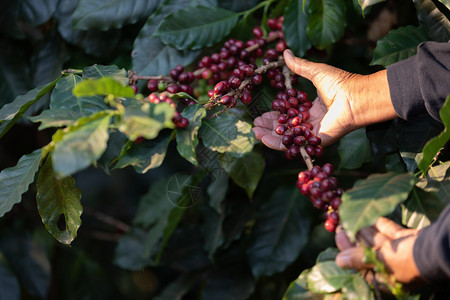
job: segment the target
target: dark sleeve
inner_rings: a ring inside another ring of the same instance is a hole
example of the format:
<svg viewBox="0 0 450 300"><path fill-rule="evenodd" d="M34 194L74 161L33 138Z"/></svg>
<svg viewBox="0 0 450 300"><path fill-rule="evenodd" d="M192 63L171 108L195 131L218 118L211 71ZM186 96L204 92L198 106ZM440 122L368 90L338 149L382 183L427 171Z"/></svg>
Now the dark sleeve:
<svg viewBox="0 0 450 300"><path fill-rule="evenodd" d="M446 98L450 93L450 43L440 43L431 41L420 44L417 49L417 54L407 59L391 65L387 67L387 74L391 97L394 108L398 116L406 120L412 119L414 116L426 114L427 113L437 120L442 122L439 115L439 110L442 106Z"/></svg>
<svg viewBox="0 0 450 300"><path fill-rule="evenodd" d="M413 254L416 265L422 277L434 285L448 287L450 283L450 205L448 205L441 213L437 221L422 229L419 233L415 242L413 250Z"/></svg>

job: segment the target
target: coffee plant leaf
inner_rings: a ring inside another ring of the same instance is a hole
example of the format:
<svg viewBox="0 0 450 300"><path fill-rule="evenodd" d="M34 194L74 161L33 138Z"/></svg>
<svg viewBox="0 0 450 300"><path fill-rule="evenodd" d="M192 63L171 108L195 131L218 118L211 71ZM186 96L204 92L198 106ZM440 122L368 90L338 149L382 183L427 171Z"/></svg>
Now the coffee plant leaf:
<svg viewBox="0 0 450 300"><path fill-rule="evenodd" d="M449 9L450 11L450 1L448 0L437 0L447 7L447 9Z"/></svg>
<svg viewBox="0 0 450 300"><path fill-rule="evenodd" d="M0 138L6 134L6 133L29 108L40 99L55 87L56 83L62 78L60 77L52 82L45 85L40 86L34 89L23 95L16 97L14 101L3 106L0 110Z"/></svg>
<svg viewBox="0 0 450 300"><path fill-rule="evenodd" d="M229 178L228 174L224 171L217 176L213 178L211 183L207 189L207 193L209 197L209 204L218 214L223 214L223 207L222 202L225 200L227 191L229 186Z"/></svg>
<svg viewBox="0 0 450 300"><path fill-rule="evenodd" d="M336 265L335 261L331 260L323 262L317 264L312 268L307 277L308 287L312 292L319 293L330 293L335 292L339 290L349 282L352 281L355 275L354 270L342 269Z"/></svg>
<svg viewBox="0 0 450 300"><path fill-rule="evenodd" d="M138 227L132 227L129 232L128 232L122 236L116 246L115 252L114 263L118 266L124 269L129 270L140 270L147 266L151 265L152 263L151 259L143 255L144 249L144 242L146 238L146 232Z"/></svg>
<svg viewBox="0 0 450 300"><path fill-rule="evenodd" d="M93 113L108 109L108 106L104 103L104 99L100 96L88 97L76 97L72 92L74 87L79 83L83 81L83 78L74 74L69 74L69 75L61 79L56 85L52 92L49 106L51 111L65 110L70 111L74 114L81 116L87 116Z"/></svg>
<svg viewBox="0 0 450 300"><path fill-rule="evenodd" d="M175 109L166 103L161 103L157 104L151 103L143 103L137 100L132 100L131 105L126 107L124 115L119 125L119 130L127 135L130 140L134 141L139 137L143 137L150 140L156 138L160 131L165 128L173 128L174 124L171 120L174 114Z"/></svg>
<svg viewBox="0 0 450 300"><path fill-rule="evenodd" d="M36 196L38 211L46 228L53 236L57 240L63 244L70 245L77 235L77 231L81 224L81 215L83 209L81 203L81 191L76 187L74 178L70 176L60 178L53 168L52 161L52 157L48 157L46 161L40 170L36 184L37 192Z"/></svg>
<svg viewBox="0 0 450 300"><path fill-rule="evenodd" d="M439 165L431 166L426 176L421 178L417 184L418 187L428 192L431 192L438 196L439 198L445 205L450 203L450 172L449 170L450 166L450 162L446 162Z"/></svg>
<svg viewBox="0 0 450 300"><path fill-rule="evenodd" d="M410 228L420 229L424 227L429 225L439 217L440 212L444 209L445 205L441 201L435 194L431 192L427 192L419 188L415 187L406 202L402 206L402 224Z"/></svg>
<svg viewBox="0 0 450 300"><path fill-rule="evenodd" d="M435 3L431 0L417 0L413 1L418 13L418 18L420 23L424 26L429 37L438 42L448 42L450 39L450 21L438 8Z"/></svg>
<svg viewBox="0 0 450 300"><path fill-rule="evenodd" d="M196 148L198 144L198 132L200 127L202 123L202 119L206 116L206 110L200 104L194 104L196 105L191 105L185 108L181 114L181 115L189 120L189 124L187 128L177 130L176 136L177 148L179 154L188 161L193 164L197 166L198 164L196 153Z"/></svg>
<svg viewBox="0 0 450 300"><path fill-rule="evenodd" d="M439 112L441 119L445 126L445 129L438 136L433 138L426 143L422 151L423 155L422 159L419 163L418 166L424 175L432 163L435 157L443 146L450 140L450 131L447 129L450 128L450 96L448 96L444 104Z"/></svg>
<svg viewBox="0 0 450 300"><path fill-rule="evenodd" d="M185 294L187 294L192 287L202 279L205 275L205 271L200 270L198 271L188 272L181 275L175 280L166 286L159 295L154 298L154 300L164 300L168 299L181 300Z"/></svg>
<svg viewBox="0 0 450 300"><path fill-rule="evenodd" d="M16 277L10 268L6 259L0 251L0 299L6 299L17 300L21 299L21 293L19 283Z"/></svg>
<svg viewBox="0 0 450 300"><path fill-rule="evenodd" d="M33 26L38 26L50 20L58 5L58 0L48 0L50 1L43 0L39 0L35 1L31 0L24 0L26 1L17 2L17 19L27 23Z"/></svg>
<svg viewBox="0 0 450 300"><path fill-rule="evenodd" d="M238 22L239 15L233 12L217 7L206 7L200 6L198 7L190 7L176 12L167 16L158 27L155 33L161 40L165 44L174 47L179 50L190 49L195 50L211 46L220 41L229 34L232 29Z"/></svg>
<svg viewBox="0 0 450 300"><path fill-rule="evenodd" d="M224 236L222 226L225 218L225 214L221 214L216 211L210 206L202 207L202 213L204 220L201 228L205 241L204 245L204 249L208 252L208 256L211 261L214 261L214 255L219 247L223 246L224 240Z"/></svg>
<svg viewBox="0 0 450 300"><path fill-rule="evenodd" d="M159 167L163 162L166 155L167 148L171 139L172 138L170 134L160 134L156 139L152 140L146 140L140 144L130 143L126 150L124 149L121 154L117 163L113 169L122 168L132 165L136 172L143 174L152 169Z"/></svg>
<svg viewBox="0 0 450 300"><path fill-rule="evenodd" d="M387 0L358 0L358 2L361 8L363 15L364 13L364 11L366 8L381 2L385 1Z"/></svg>
<svg viewBox="0 0 450 300"><path fill-rule="evenodd" d="M120 28L127 24L133 24L144 18L148 17L157 7L161 0L150 1L142 0L121 0L115 1L101 0L93 2L88 0L80 0L77 7L73 13L73 24L74 28L84 30L90 30L94 29L101 30L107 30L113 28Z"/></svg>
<svg viewBox="0 0 450 300"><path fill-rule="evenodd" d="M237 157L241 157L246 153L250 152L253 148L255 139L252 129L251 131L252 126L248 123L240 120L230 114L223 114L211 119L204 119L199 131L199 135L202 139L204 145L210 149L222 153L226 152Z"/></svg>
<svg viewBox="0 0 450 300"><path fill-rule="evenodd" d="M406 200L416 182L415 176L410 173L397 174L395 173L386 173L384 174L375 174L371 175L366 179L357 181L353 187L345 192L342 197L342 203L339 209L339 213L343 227L351 240L353 240L357 232L364 227L373 225L378 218L389 214L395 210L396 206Z"/></svg>
<svg viewBox="0 0 450 300"><path fill-rule="evenodd" d="M244 11L250 9L255 6L258 2L258 0L249 0L245 1L235 0L220 0L219 2L218 0L218 5L223 8L232 11L239 12Z"/></svg>
<svg viewBox="0 0 450 300"><path fill-rule="evenodd" d="M251 199L255 190L256 189L263 174L265 165L265 161L263 155L257 152L253 151L246 154L242 157L235 160L234 161L230 170L229 173L230 176L236 184L243 188L247 193L248 197Z"/></svg>
<svg viewBox="0 0 450 300"><path fill-rule="evenodd" d="M106 148L109 136L108 132L108 128L112 114L111 112L105 111L94 114L89 117L80 118L74 125L55 133L53 138L54 146L52 157L53 163L53 168L59 176L66 176L71 175L87 167L100 158Z"/></svg>
<svg viewBox="0 0 450 300"><path fill-rule="evenodd" d="M72 125L74 122L82 116L80 114L74 111L65 109L59 110L45 110L37 116L31 117L27 117L33 122L39 122L41 123L38 129L41 130L48 128L55 127L60 127Z"/></svg>
<svg viewBox="0 0 450 300"><path fill-rule="evenodd" d="M97 161L97 165L99 166L104 170L106 174L110 175L110 169L114 166L112 165L118 161L122 153L122 150L127 149L126 145L131 143L126 136L126 135L121 132L113 130L110 130L109 137L107 144L107 148L102 155Z"/></svg>
<svg viewBox="0 0 450 300"><path fill-rule="evenodd" d="M253 275L257 278L264 276L269 276L282 271L297 258L307 241L309 232L311 225L311 219L308 207L308 200L298 192L297 188L287 188L282 186L275 190L268 200L264 194L264 201L259 208L256 214L255 224L253 228L249 245L247 249L247 254Z"/></svg>
<svg viewBox="0 0 450 300"><path fill-rule="evenodd" d="M20 202L23 194L28 190L30 184L34 181L35 175L38 170L42 153L42 149L38 149L29 154L22 156L14 167L3 169L0 173L0 217L12 209L13 205Z"/></svg>
<svg viewBox="0 0 450 300"><path fill-rule="evenodd" d="M111 95L115 97L134 97L134 93L133 89L129 86L124 86L116 80L107 77L103 77L98 79L86 80L80 82L74 87L72 92L74 96L79 97L102 95L106 96Z"/></svg>
<svg viewBox="0 0 450 300"><path fill-rule="evenodd" d="M336 248L328 248L323 251L317 256L316 263L324 262L325 261L334 260L337 255L339 252L340 251Z"/></svg>
<svg viewBox="0 0 450 300"><path fill-rule="evenodd" d="M283 27L283 31L285 34L286 42L288 46L297 56L302 57L304 56L307 50L311 48L311 43L307 35L306 31L308 23L308 8L309 7L305 6L305 13L302 7L303 0L291 0L288 5L285 9Z"/></svg>
<svg viewBox="0 0 450 300"><path fill-rule="evenodd" d="M384 37L377 41L377 45L374 51L372 60L369 65L381 65L385 67L397 62L408 58L416 54L418 45L428 40L424 27L417 27L411 25L392 30Z"/></svg>
<svg viewBox="0 0 450 300"><path fill-rule="evenodd" d="M374 293L372 292L370 287L363 277L362 277L357 274L355 274L342 288L342 295L343 299L361 299L374 300L375 298Z"/></svg>
<svg viewBox="0 0 450 300"><path fill-rule="evenodd" d="M309 290L301 285L297 283L297 280L293 280L290 284L283 297L283 300L320 300L324 299L324 296L320 294L317 294Z"/></svg>
<svg viewBox="0 0 450 300"><path fill-rule="evenodd" d="M222 229L224 237L224 241L223 248L229 247L234 242L240 239L243 235L246 228L248 224L248 220L252 219L254 215L254 208L252 204L248 201L225 201L225 208L228 213L224 221L223 222Z"/></svg>
<svg viewBox="0 0 450 300"><path fill-rule="evenodd" d="M360 167L365 163L372 160L370 159L372 158L371 153L370 144L366 134L365 128L361 128L350 133L345 136L340 140L338 148L339 157L340 159L339 168L350 169L356 169Z"/></svg>
<svg viewBox="0 0 450 300"><path fill-rule="evenodd" d="M114 65L95 65L84 68L82 76L85 79L96 79L104 77L108 77L120 82L123 85L127 85L129 80L127 76L127 73L125 69L120 69Z"/></svg>
<svg viewBox="0 0 450 300"><path fill-rule="evenodd" d="M314 46L320 49L323 49L327 46L335 42L343 36L345 30L346 24L345 18L346 8L344 1L342 0L334 1L330 0L309 1L309 18L306 31L309 39Z"/></svg>

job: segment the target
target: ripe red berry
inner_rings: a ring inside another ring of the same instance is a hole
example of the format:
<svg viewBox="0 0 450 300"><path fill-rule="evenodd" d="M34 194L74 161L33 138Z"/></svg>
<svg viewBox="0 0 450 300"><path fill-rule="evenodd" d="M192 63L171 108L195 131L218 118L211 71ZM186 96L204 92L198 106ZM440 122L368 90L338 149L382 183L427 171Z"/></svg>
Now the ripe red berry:
<svg viewBox="0 0 450 300"><path fill-rule="evenodd" d="M314 135L312 136L308 139L308 144L315 146L320 144L321 143L321 139L317 136Z"/></svg>
<svg viewBox="0 0 450 300"><path fill-rule="evenodd" d="M296 97L297 93L296 89L292 88L286 90L286 94L290 97Z"/></svg>
<svg viewBox="0 0 450 300"><path fill-rule="evenodd" d="M252 82L256 85L257 85L261 84L263 79L261 74L254 74L252 77Z"/></svg>
<svg viewBox="0 0 450 300"><path fill-rule="evenodd" d="M258 27L254 27L252 31L252 32L256 39L257 37L258 39L263 37L263 32L261 28L262 27L256 26Z"/></svg>
<svg viewBox="0 0 450 300"><path fill-rule="evenodd" d="M177 69L171 69L169 73L171 78L176 81L176 79L177 81L180 74L179 70L178 72Z"/></svg>
<svg viewBox="0 0 450 300"><path fill-rule="evenodd" d="M306 93L302 91L298 91L297 94L297 98L301 103L305 102L308 98Z"/></svg>
<svg viewBox="0 0 450 300"><path fill-rule="evenodd" d="M282 125L278 125L275 129L275 132L279 135L283 135L286 131L287 130L286 126Z"/></svg>
<svg viewBox="0 0 450 300"><path fill-rule="evenodd" d="M328 163L327 163L322 166L323 173L324 172L329 176L331 176L333 172L334 169L332 164Z"/></svg>
<svg viewBox="0 0 450 300"><path fill-rule="evenodd" d="M277 43L276 46L276 50L279 52L283 52L287 47L287 45L286 45L285 41L281 41Z"/></svg>
<svg viewBox="0 0 450 300"><path fill-rule="evenodd" d="M154 92L158 91L158 81L154 79L152 79L148 81L147 86L147 87L150 92Z"/></svg>
<svg viewBox="0 0 450 300"><path fill-rule="evenodd" d="M176 123L175 124L176 128L178 129L182 129L187 128L189 124L189 120L186 118L182 117L180 121Z"/></svg>
<svg viewBox="0 0 450 300"><path fill-rule="evenodd" d="M178 85L176 84L172 84L168 86L167 89L168 92L174 94L178 93L180 89Z"/></svg>
<svg viewBox="0 0 450 300"><path fill-rule="evenodd" d="M288 116L284 114L280 114L278 117L278 122L279 124L283 124L287 123L288 119Z"/></svg>
<svg viewBox="0 0 450 300"><path fill-rule="evenodd" d="M133 90L134 94L137 94L138 92L138 86L135 84L134 84L130 86Z"/></svg>
<svg viewBox="0 0 450 300"><path fill-rule="evenodd" d="M220 81L215 85L214 90L213 89L215 95L220 95L224 93L229 90L230 85L229 84L227 81Z"/></svg>
<svg viewBox="0 0 450 300"><path fill-rule="evenodd" d="M337 225L333 219L330 219L326 220L324 225L326 230L330 232L335 232Z"/></svg>
<svg viewBox="0 0 450 300"><path fill-rule="evenodd" d="M292 135L284 135L282 138L282 144L288 148L292 145L293 141L293 139L294 139Z"/></svg>
<svg viewBox="0 0 450 300"><path fill-rule="evenodd" d="M229 79L228 80L229 84L231 88L235 89L239 88L239 87L241 83L242 82L240 78L235 75L231 75Z"/></svg>
<svg viewBox="0 0 450 300"><path fill-rule="evenodd" d="M319 145L317 145L314 150L315 154L315 156L319 157L323 155L323 147Z"/></svg>
<svg viewBox="0 0 450 300"><path fill-rule="evenodd" d="M213 73L210 69L207 69L203 70L203 71L201 75L203 79L207 80L211 78L212 78L213 74Z"/></svg>
<svg viewBox="0 0 450 300"><path fill-rule="evenodd" d="M276 59L277 59L278 55L277 51L276 50L271 48L272 49L268 49L266 53L266 57L273 60Z"/></svg>
<svg viewBox="0 0 450 300"><path fill-rule="evenodd" d="M172 120L175 124L180 122L182 118L181 114L179 112L175 111L174 115L172 119Z"/></svg>
<svg viewBox="0 0 450 300"><path fill-rule="evenodd" d="M299 156L300 155L300 151L298 146L296 145L291 145L288 150L289 153L292 158L295 158Z"/></svg>
<svg viewBox="0 0 450 300"><path fill-rule="evenodd" d="M296 144L298 146L304 146L306 142L306 140L303 136L299 135L300 136L296 136L293 141L295 145Z"/></svg>
<svg viewBox="0 0 450 300"><path fill-rule="evenodd" d="M298 180L302 182L303 183L307 183L311 178L311 172L309 170L305 170L305 171L299 173L298 176Z"/></svg>
<svg viewBox="0 0 450 300"><path fill-rule="evenodd" d="M278 28L277 20L274 18L269 18L267 22L267 26L271 29L273 30L277 30Z"/></svg>
<svg viewBox="0 0 450 300"><path fill-rule="evenodd" d="M249 92L245 91L242 94L241 99L242 103L247 105L251 103L252 99L251 94Z"/></svg>

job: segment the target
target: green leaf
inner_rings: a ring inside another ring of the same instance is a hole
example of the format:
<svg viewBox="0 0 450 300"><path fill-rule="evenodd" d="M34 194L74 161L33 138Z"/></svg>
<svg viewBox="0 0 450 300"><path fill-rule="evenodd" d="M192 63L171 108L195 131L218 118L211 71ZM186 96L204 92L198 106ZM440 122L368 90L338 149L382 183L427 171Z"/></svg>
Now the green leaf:
<svg viewBox="0 0 450 300"><path fill-rule="evenodd" d="M258 2L258 0L249 0L245 1L237 0L221 0L219 1L218 2L219 6L228 10L237 12L244 11L250 9L255 6Z"/></svg>
<svg viewBox="0 0 450 300"><path fill-rule="evenodd" d="M364 10L368 7L384 1L386 0L358 0L359 5L360 3L361 9L364 15Z"/></svg>
<svg viewBox="0 0 450 300"><path fill-rule="evenodd" d="M16 277L9 267L8 263L2 253L0 251L0 299L19 300L21 294L20 287L18 281Z"/></svg>
<svg viewBox="0 0 450 300"><path fill-rule="evenodd" d="M350 169L356 169L362 166L362 164L371 160L371 152L370 145L369 141L367 137L365 128L361 128L350 133L345 136L341 139L338 147L338 151L340 160L339 168Z"/></svg>
<svg viewBox="0 0 450 300"><path fill-rule="evenodd" d="M419 21L425 28L427 33L434 41L441 42L448 42L450 39L450 20L436 7L435 3L431 0L414 0L414 4L418 13L418 17Z"/></svg>
<svg viewBox="0 0 450 300"><path fill-rule="evenodd" d="M342 203L339 209L339 213L343 227L352 241L358 230L364 227L373 225L380 216L385 216L394 211L397 205L407 199L415 183L415 178L413 174L409 173L400 174L392 173L384 174L373 174L366 179L357 181L352 189L347 190L342 197Z"/></svg>
<svg viewBox="0 0 450 300"><path fill-rule="evenodd" d="M343 299L354 300L364 299L367 300L371 300L375 299L374 294L371 290L370 287L363 277L359 276L357 274L353 276L352 280L348 281L342 288L342 295Z"/></svg>
<svg viewBox="0 0 450 300"><path fill-rule="evenodd" d="M97 164L102 167L106 174L110 175L110 168L117 160L120 156L127 143L131 143L125 135L119 131L111 130L109 136L106 149L100 158L98 159Z"/></svg>
<svg viewBox="0 0 450 300"><path fill-rule="evenodd" d="M75 180L71 177L58 178L52 165L52 160L50 156L41 169L38 176L37 183L37 193L36 197L38 210L44 224L48 231L61 243L68 245L77 237L77 231L81 224L82 205L80 201L81 197L81 191L75 185Z"/></svg>
<svg viewBox="0 0 450 300"><path fill-rule="evenodd" d="M97 113L89 117L80 118L74 125L62 130L57 131L53 136L54 148L52 156L54 171L61 176L67 176L75 173L87 167L98 159L102 155L106 148L109 135L108 128L112 114L111 112L106 111Z"/></svg>
<svg viewBox="0 0 450 300"><path fill-rule="evenodd" d="M116 246L115 253L114 263L120 267L124 269L131 270L139 270L147 266L151 265L152 261L147 257L143 255L144 247L144 242L146 238L146 232L138 227L132 227L131 230L122 236Z"/></svg>
<svg viewBox="0 0 450 300"><path fill-rule="evenodd" d="M449 141L450 137L450 131L447 129L450 128L450 96L448 96L444 104L439 112L440 117L445 126L444 131L436 137L433 138L426 143L423 149L423 157L418 166L424 175L425 175L433 161L434 158L443 146Z"/></svg>
<svg viewBox="0 0 450 300"><path fill-rule="evenodd" d="M4 169L0 173L0 217L12 209L13 205L20 202L23 194L28 190L29 186L34 180L35 175L38 170L42 153L42 149L38 149L29 154L21 157L16 166Z"/></svg>
<svg viewBox="0 0 450 300"><path fill-rule="evenodd" d="M301 285L297 283L297 280L291 282L288 288L283 297L283 300L319 300L323 299L323 295L316 294Z"/></svg>
<svg viewBox="0 0 450 300"><path fill-rule="evenodd" d="M229 34L232 28L237 24L239 15L230 11L216 7L206 7L201 6L197 7L191 7L180 10L166 17L156 30L155 35L160 37L161 41L165 44L174 47L179 50L190 49L194 50L209 47L220 41Z"/></svg>
<svg viewBox="0 0 450 300"><path fill-rule="evenodd" d="M124 86L117 81L111 78L104 77L99 79L87 80L81 82L76 85L73 90L73 94L78 97L88 96L105 95L112 95L116 97L134 97L134 93L133 89L129 86Z"/></svg>
<svg viewBox="0 0 450 300"><path fill-rule="evenodd" d="M107 0L100 0L94 1L84 0L80 0L76 9L73 14L73 24L76 29L87 30L97 29L100 30L107 30L111 28L120 28L127 24L132 24L138 22L139 20L149 16L158 5L160 0L147 1L145 0L117 0L113 1Z"/></svg>
<svg viewBox="0 0 450 300"><path fill-rule="evenodd" d="M450 11L450 1L448 0L439 0L439 2L440 2L448 8L446 9L449 9Z"/></svg>
<svg viewBox="0 0 450 300"><path fill-rule="evenodd" d="M212 208L214 208L217 213L223 214L222 203L225 200L228 189L228 185L229 177L226 172L222 172L219 176L215 177L207 189L207 192L210 199L209 204Z"/></svg>
<svg viewBox="0 0 450 300"><path fill-rule="evenodd" d="M319 293L331 293L339 290L349 282L352 281L355 274L354 271L346 269L342 269L336 265L335 261L326 261L315 265L311 270L307 277L308 281L308 287L312 292Z"/></svg>
<svg viewBox="0 0 450 300"><path fill-rule="evenodd" d="M435 194L431 192L427 192L423 190L416 187L410 195L408 199L402 207L402 224L409 228L413 228L420 229L426 226L430 225L431 222L436 220L441 212L445 206Z"/></svg>
<svg viewBox="0 0 450 300"><path fill-rule="evenodd" d="M415 27L411 25L392 30L384 37L377 41L377 45L374 51L373 58L369 65L381 65L386 67L392 64L410 57L411 56L416 54L418 45L423 42L428 40L428 38L423 27Z"/></svg>
<svg viewBox="0 0 450 300"><path fill-rule="evenodd" d="M445 204L450 204L450 172L449 170L450 166L450 162L446 162L442 164L435 166L431 166L425 178L421 178L417 184L418 187L428 192L431 192L437 195L441 201Z"/></svg>
<svg viewBox="0 0 450 300"><path fill-rule="evenodd" d="M259 208L257 212L255 224L253 228L250 243L247 249L247 253L252 272L256 278L263 276L269 276L282 271L297 258L303 248L306 244L311 224L311 216L308 209L309 201L305 197L300 194L296 188L290 188L280 187L267 199L268 195L264 195L264 201Z"/></svg>
<svg viewBox="0 0 450 300"><path fill-rule="evenodd" d="M346 7L343 0L316 0L314 1L310 1L309 6L309 19L306 31L309 39L314 46L320 49L324 49L327 46L333 43L342 37L344 33L346 25L345 17Z"/></svg>
<svg viewBox="0 0 450 300"><path fill-rule="evenodd" d="M252 150L255 138L251 129L251 125L243 121L237 119L233 116L229 114L223 114L211 119L205 119L199 131L199 135L202 139L205 146L214 151L222 153L227 152L238 157L240 157Z"/></svg>
<svg viewBox="0 0 450 300"><path fill-rule="evenodd" d="M335 258L339 252L340 251L336 248L328 248L323 251L317 256L316 263L318 263L331 260L335 260Z"/></svg>
<svg viewBox="0 0 450 300"><path fill-rule="evenodd" d="M159 167L163 162L166 154L167 148L171 139L171 135L169 134L159 135L156 139L150 141L146 140L143 143L139 144L130 143L130 144L125 151L124 149L114 169L121 168L131 165L139 173L143 174L152 169Z"/></svg>
<svg viewBox="0 0 450 300"><path fill-rule="evenodd" d="M0 138L8 131L27 110L31 105L35 103L51 90L61 78L60 76L59 78L52 82L48 84L40 86L28 92L27 94L16 97L14 101L3 106L0 110Z"/></svg>
<svg viewBox="0 0 450 300"><path fill-rule="evenodd" d="M96 79L104 77L107 77L112 78L124 85L128 84L129 79L128 81L127 73L125 69L119 69L117 66L113 65L103 66L105 65L92 65L94 66L90 66L83 69L83 78L86 79Z"/></svg>
<svg viewBox="0 0 450 300"><path fill-rule="evenodd" d="M284 14L283 31L285 35L286 42L288 46L297 56L302 57L304 56L307 50L311 48L311 43L307 35L306 31L308 23L308 14L303 12L302 6L303 0L291 0L285 10ZM309 11L308 10L308 6L305 6L305 12Z"/></svg>
<svg viewBox="0 0 450 300"><path fill-rule="evenodd" d="M253 152L248 153L242 157L234 160L230 169L229 174L230 176L236 184L245 189L249 198L252 198L255 190L256 189L263 174L265 163L264 157L260 153L252 151Z"/></svg>
<svg viewBox="0 0 450 300"><path fill-rule="evenodd" d="M202 119L206 116L206 110L201 105L197 104L195 105L191 105L187 107L182 111L181 115L189 120L189 124L187 128L179 130L177 130L176 138L177 144L177 149L180 155L188 161L193 164L197 166L198 164L195 150L198 144L198 131L202 123Z"/></svg>
<svg viewBox="0 0 450 300"><path fill-rule="evenodd" d="M76 120L82 116L77 112L72 110L66 109L61 109L57 110L44 110L40 115L32 117L27 117L33 122L42 122L38 129L41 130L52 127L59 127L68 126L76 122Z"/></svg>
<svg viewBox="0 0 450 300"><path fill-rule="evenodd" d="M186 293L188 293L195 284L202 280L203 276L205 276L205 272L202 270L199 271L189 272L181 275L177 278L168 284L158 296L153 299L156 300L167 300L165 299L181 300Z"/></svg>

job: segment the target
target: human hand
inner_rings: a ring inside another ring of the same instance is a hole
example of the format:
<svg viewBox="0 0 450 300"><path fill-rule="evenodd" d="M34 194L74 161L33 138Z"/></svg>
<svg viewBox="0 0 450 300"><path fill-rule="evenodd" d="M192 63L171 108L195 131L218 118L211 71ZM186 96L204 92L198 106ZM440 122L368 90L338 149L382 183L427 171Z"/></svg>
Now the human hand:
<svg viewBox="0 0 450 300"><path fill-rule="evenodd" d="M418 270L413 257L413 247L419 230L413 229L407 229L384 217L378 219L374 226L363 228L358 232L357 239L363 242L366 246L374 248L378 259L384 263L387 272L393 275L397 281L406 284L416 284L423 281ZM336 244L341 251L336 258L336 264L343 268L352 268L359 270L374 268L373 266L363 262L364 251L362 247L352 244L343 230L338 230L335 236Z"/></svg>

